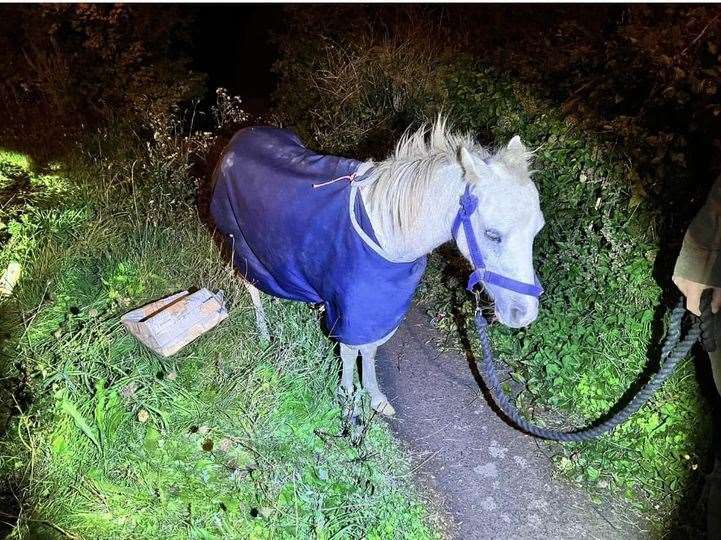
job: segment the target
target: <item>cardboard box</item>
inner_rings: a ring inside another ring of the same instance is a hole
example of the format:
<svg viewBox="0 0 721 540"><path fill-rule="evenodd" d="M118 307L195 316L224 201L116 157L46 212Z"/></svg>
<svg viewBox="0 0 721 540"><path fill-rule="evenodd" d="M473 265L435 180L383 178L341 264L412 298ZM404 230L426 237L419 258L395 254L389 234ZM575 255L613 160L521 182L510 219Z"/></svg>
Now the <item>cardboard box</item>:
<svg viewBox="0 0 721 540"><path fill-rule="evenodd" d="M183 291L134 310L122 316L121 321L131 334L156 353L165 357L171 356L201 335L213 328L229 315L224 304L222 290L215 294L204 288L195 292Z"/></svg>

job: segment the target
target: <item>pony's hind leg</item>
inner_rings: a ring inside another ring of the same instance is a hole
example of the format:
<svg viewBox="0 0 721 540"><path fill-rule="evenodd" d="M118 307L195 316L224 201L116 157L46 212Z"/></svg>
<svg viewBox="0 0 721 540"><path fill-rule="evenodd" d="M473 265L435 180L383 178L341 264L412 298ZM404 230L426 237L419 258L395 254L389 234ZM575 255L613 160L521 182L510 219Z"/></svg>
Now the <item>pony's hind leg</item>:
<svg viewBox="0 0 721 540"><path fill-rule="evenodd" d="M354 382L356 367L356 363L359 351L358 347L349 346L340 342L340 354L342 362L342 370L341 383L337 390L336 397L341 408L342 428L342 434L350 437L351 442L355 445L362 439L365 433L363 418L360 395L355 393L354 388Z"/></svg>
<svg viewBox="0 0 721 540"><path fill-rule="evenodd" d="M359 347L362 357L362 381L364 389L368 392L371 398L371 407L377 412L387 416L391 416L395 414L395 410L381 391L379 387L376 375L375 360L378 344L375 343Z"/></svg>
<svg viewBox="0 0 721 540"><path fill-rule="evenodd" d="M340 343L340 354L342 361L342 370L341 385L348 396L352 396L354 391L354 378L357 358L359 350L357 347L353 347Z"/></svg>
<svg viewBox="0 0 721 540"><path fill-rule="evenodd" d="M260 291L253 285L249 282L244 280L244 284L251 297L255 312L257 329L260 334L262 339L267 342L270 341L270 335L267 324L265 312L261 302Z"/></svg>

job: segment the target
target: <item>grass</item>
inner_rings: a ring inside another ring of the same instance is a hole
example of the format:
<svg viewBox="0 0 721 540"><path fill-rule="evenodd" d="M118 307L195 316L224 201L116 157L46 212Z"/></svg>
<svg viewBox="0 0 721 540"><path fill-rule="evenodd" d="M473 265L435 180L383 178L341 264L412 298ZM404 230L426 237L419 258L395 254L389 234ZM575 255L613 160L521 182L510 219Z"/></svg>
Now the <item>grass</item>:
<svg viewBox="0 0 721 540"><path fill-rule="evenodd" d="M158 170L155 166L139 167L131 157L144 152L107 137L85 147L48 171L35 172L26 157L7 151L0 152L5 237L0 262L20 261L24 272L11 298L2 300L2 391L9 408L1 412L8 428L0 441L0 470L3 480L0 520L9 525L9 538L435 538L433 520L409 484L410 467L383 423L369 419L368 434L355 444L341 435L344 423L334 397L339 370L331 343L320 333L314 311L303 305L273 300L266 303L274 341L265 345L257 338L251 304L192 205L187 204L187 177L160 185L140 171ZM230 313L228 320L171 358L156 357L125 332L118 319L126 310L190 286L224 290Z"/></svg>

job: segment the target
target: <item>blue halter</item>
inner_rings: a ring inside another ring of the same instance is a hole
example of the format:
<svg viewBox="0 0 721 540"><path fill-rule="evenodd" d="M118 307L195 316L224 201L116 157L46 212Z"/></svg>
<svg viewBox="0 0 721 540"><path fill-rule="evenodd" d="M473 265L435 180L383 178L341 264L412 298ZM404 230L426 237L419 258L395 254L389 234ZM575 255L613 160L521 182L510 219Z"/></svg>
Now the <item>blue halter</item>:
<svg viewBox="0 0 721 540"><path fill-rule="evenodd" d="M467 290L472 291L475 285L479 283L490 284L522 294L538 298L544 292L536 275L534 284L525 283L487 270L471 223L471 216L478 206L478 197L470 193L470 186L466 184L466 189L460 200L460 207L453 224L452 229L453 237L457 240L458 231L462 225L474 269L468 279Z"/></svg>

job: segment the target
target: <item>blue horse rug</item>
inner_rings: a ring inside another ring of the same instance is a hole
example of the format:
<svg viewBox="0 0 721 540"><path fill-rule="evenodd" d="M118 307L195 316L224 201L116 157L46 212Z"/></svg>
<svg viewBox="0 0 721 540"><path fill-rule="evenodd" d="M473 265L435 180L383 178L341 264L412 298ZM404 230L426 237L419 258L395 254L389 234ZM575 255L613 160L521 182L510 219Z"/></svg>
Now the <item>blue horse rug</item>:
<svg viewBox="0 0 721 540"><path fill-rule="evenodd" d="M388 335L398 326L410 307L412 297L425 269L426 256L411 262L393 262L383 256L362 202L352 183L361 162L341 157L316 154L305 147L293 131L266 127L253 127L240 130L227 146L213 175L214 189L210 209L218 230L224 234L232 247L234 265L248 281L264 292L279 297L304 302L325 304L324 324L331 337L347 345L360 345L375 342Z"/></svg>

